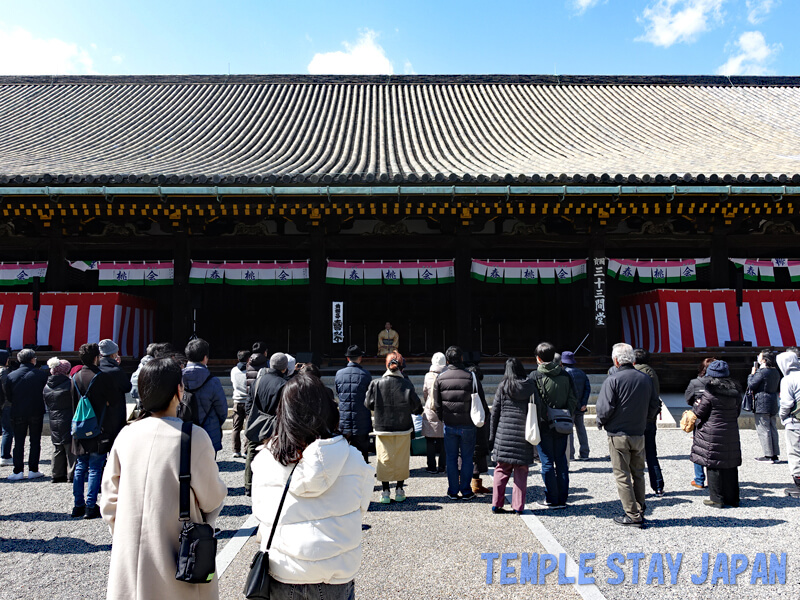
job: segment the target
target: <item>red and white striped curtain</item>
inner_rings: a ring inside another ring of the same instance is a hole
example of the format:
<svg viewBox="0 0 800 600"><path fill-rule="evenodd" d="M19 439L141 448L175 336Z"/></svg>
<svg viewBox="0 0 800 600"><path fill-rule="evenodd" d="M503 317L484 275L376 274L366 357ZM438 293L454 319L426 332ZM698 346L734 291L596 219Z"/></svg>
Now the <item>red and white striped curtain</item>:
<svg viewBox="0 0 800 600"><path fill-rule="evenodd" d="M620 300L623 340L631 345L655 352L679 352L688 347L721 347L726 341L738 339L735 292L731 290L657 290L624 297ZM744 290L741 311L742 339L760 347L772 346L781 347L798 345L800 341L800 290Z"/></svg>
<svg viewBox="0 0 800 600"><path fill-rule="evenodd" d="M6 340L9 348L20 349L26 344L51 345L56 352L75 352L82 344L98 342L109 337L118 343L122 355L138 357L143 354L146 346L154 340L155 305L152 301L127 294L113 293L41 293L37 340L31 293L0 293L0 339Z"/></svg>

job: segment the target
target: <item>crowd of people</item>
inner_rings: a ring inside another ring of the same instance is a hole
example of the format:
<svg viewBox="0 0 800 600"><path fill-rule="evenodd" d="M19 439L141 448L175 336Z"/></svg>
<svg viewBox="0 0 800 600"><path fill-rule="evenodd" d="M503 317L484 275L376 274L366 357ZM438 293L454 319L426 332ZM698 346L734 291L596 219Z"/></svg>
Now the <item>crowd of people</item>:
<svg viewBox="0 0 800 600"><path fill-rule="evenodd" d="M539 459L544 495L535 508L554 511L568 506L570 461L589 459L590 449L584 421L591 389L587 375L576 367L574 354L544 342L535 347L536 367L530 374L518 358L509 358L490 407L486 400L479 367L466 367L459 346L434 354L419 397L405 370L405 358L395 349L386 349L384 374L374 378L361 364L364 353L357 345L346 349L347 365L336 373L334 391L324 385L318 368L258 343L239 353L231 374L233 409L233 457L245 459L244 486L262 530L261 550L268 551L273 598L301 597L313 589L331 598L354 598L353 580L361 562L361 520L372 500L374 479L381 483L379 503L404 502L416 418L425 439L428 474L446 474L446 497L457 502L492 493L491 512L507 512L505 490L513 476L511 511L525 512L529 467ZM214 526L228 493L216 463L229 406L221 381L208 370L209 344L197 337L180 352L170 344L151 344L131 377L120 368L119 347L111 340L80 346L78 366L53 356L39 369L34 349L17 352L18 368L9 368L9 352L0 349L0 388L3 412L2 465L14 465L9 481L45 477L39 470L44 413L49 412L53 483L72 482L74 518L104 518L114 535L107 597L218 597L217 582L198 587L175 579L174 566L182 526L179 509L182 424L190 421L190 510L186 518ZM693 417L692 486L710 490L705 504L714 507L739 506L738 468L742 462L738 421L743 406L753 412L763 453L754 460L775 465L780 457L777 417L783 422L792 483L785 493L800 497L800 352L793 347L779 354L764 349L757 357L743 394L725 361L708 357L684 393ZM623 512L613 520L621 526L645 526L645 469L656 497L663 495L665 485L658 459L656 434L661 405L658 377L646 351L617 343L612 350L612 364L596 401L596 424L607 433L609 457ZM482 485L490 457L494 464L491 490ZM127 416L126 393L136 399L136 409ZM277 524L277 537L263 535ZM27 439L29 448L26 474L24 452ZM369 464L374 441L375 467Z"/></svg>

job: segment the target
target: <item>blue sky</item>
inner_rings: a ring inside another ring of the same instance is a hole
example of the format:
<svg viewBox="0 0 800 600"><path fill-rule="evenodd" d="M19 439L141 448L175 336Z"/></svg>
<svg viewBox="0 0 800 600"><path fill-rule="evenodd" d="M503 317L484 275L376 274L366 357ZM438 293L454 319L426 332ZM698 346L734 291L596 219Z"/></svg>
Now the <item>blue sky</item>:
<svg viewBox="0 0 800 600"><path fill-rule="evenodd" d="M138 74L395 73L443 74L464 73L580 74L736 74L800 75L800 37L793 33L800 14L799 0L599 0L383 1L359 2L355 1L179 0L70 0L0 0L0 74Z"/></svg>

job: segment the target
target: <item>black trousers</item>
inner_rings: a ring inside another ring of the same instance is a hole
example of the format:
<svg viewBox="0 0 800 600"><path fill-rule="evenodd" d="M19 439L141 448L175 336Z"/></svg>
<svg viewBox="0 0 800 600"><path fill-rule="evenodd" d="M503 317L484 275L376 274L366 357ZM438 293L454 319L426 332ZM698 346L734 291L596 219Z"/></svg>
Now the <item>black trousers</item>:
<svg viewBox="0 0 800 600"><path fill-rule="evenodd" d="M348 438L350 444L361 452L365 462L369 463L368 459L370 446L370 438L369 434L350 434Z"/></svg>
<svg viewBox="0 0 800 600"><path fill-rule="evenodd" d="M713 469L709 467L707 470L707 482L710 494L710 499L714 502L734 507L738 507L740 502L739 494L738 471L737 467L722 469Z"/></svg>
<svg viewBox="0 0 800 600"><path fill-rule="evenodd" d="M446 458L443 438L436 438L426 437L427 469L431 471L437 470L437 463L436 458L438 454L438 471L443 473L446 469Z"/></svg>
<svg viewBox="0 0 800 600"><path fill-rule="evenodd" d="M30 446L28 464L29 471L34 472L39 471L39 462L41 450L41 438L43 427L43 415L21 418L15 418L13 422L14 432L14 439L13 458L14 466L13 470L14 474L23 472L24 468L24 450L26 437L30 437Z"/></svg>

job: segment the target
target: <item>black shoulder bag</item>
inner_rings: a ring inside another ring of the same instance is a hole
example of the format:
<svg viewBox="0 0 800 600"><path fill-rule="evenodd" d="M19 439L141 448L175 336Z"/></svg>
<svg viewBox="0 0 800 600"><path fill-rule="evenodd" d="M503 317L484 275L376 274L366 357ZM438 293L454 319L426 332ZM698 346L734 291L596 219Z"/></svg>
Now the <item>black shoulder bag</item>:
<svg viewBox="0 0 800 600"><path fill-rule="evenodd" d="M182 423L180 471L180 520L184 523L179 539L179 551L177 563L176 579L189 583L209 583L215 578L217 541L214 535L214 528L206 523L193 523L190 519L191 444L192 422Z"/></svg>
<svg viewBox="0 0 800 600"><path fill-rule="evenodd" d="M269 559L268 552L275 534L282 509L290 484L294 470L297 466L296 462L289 475L277 511L267 543L265 551L258 550L252 560L250 569L247 578L243 592L246 598L250 600L269 600L270 596L270 583L272 579L269 573Z"/></svg>

